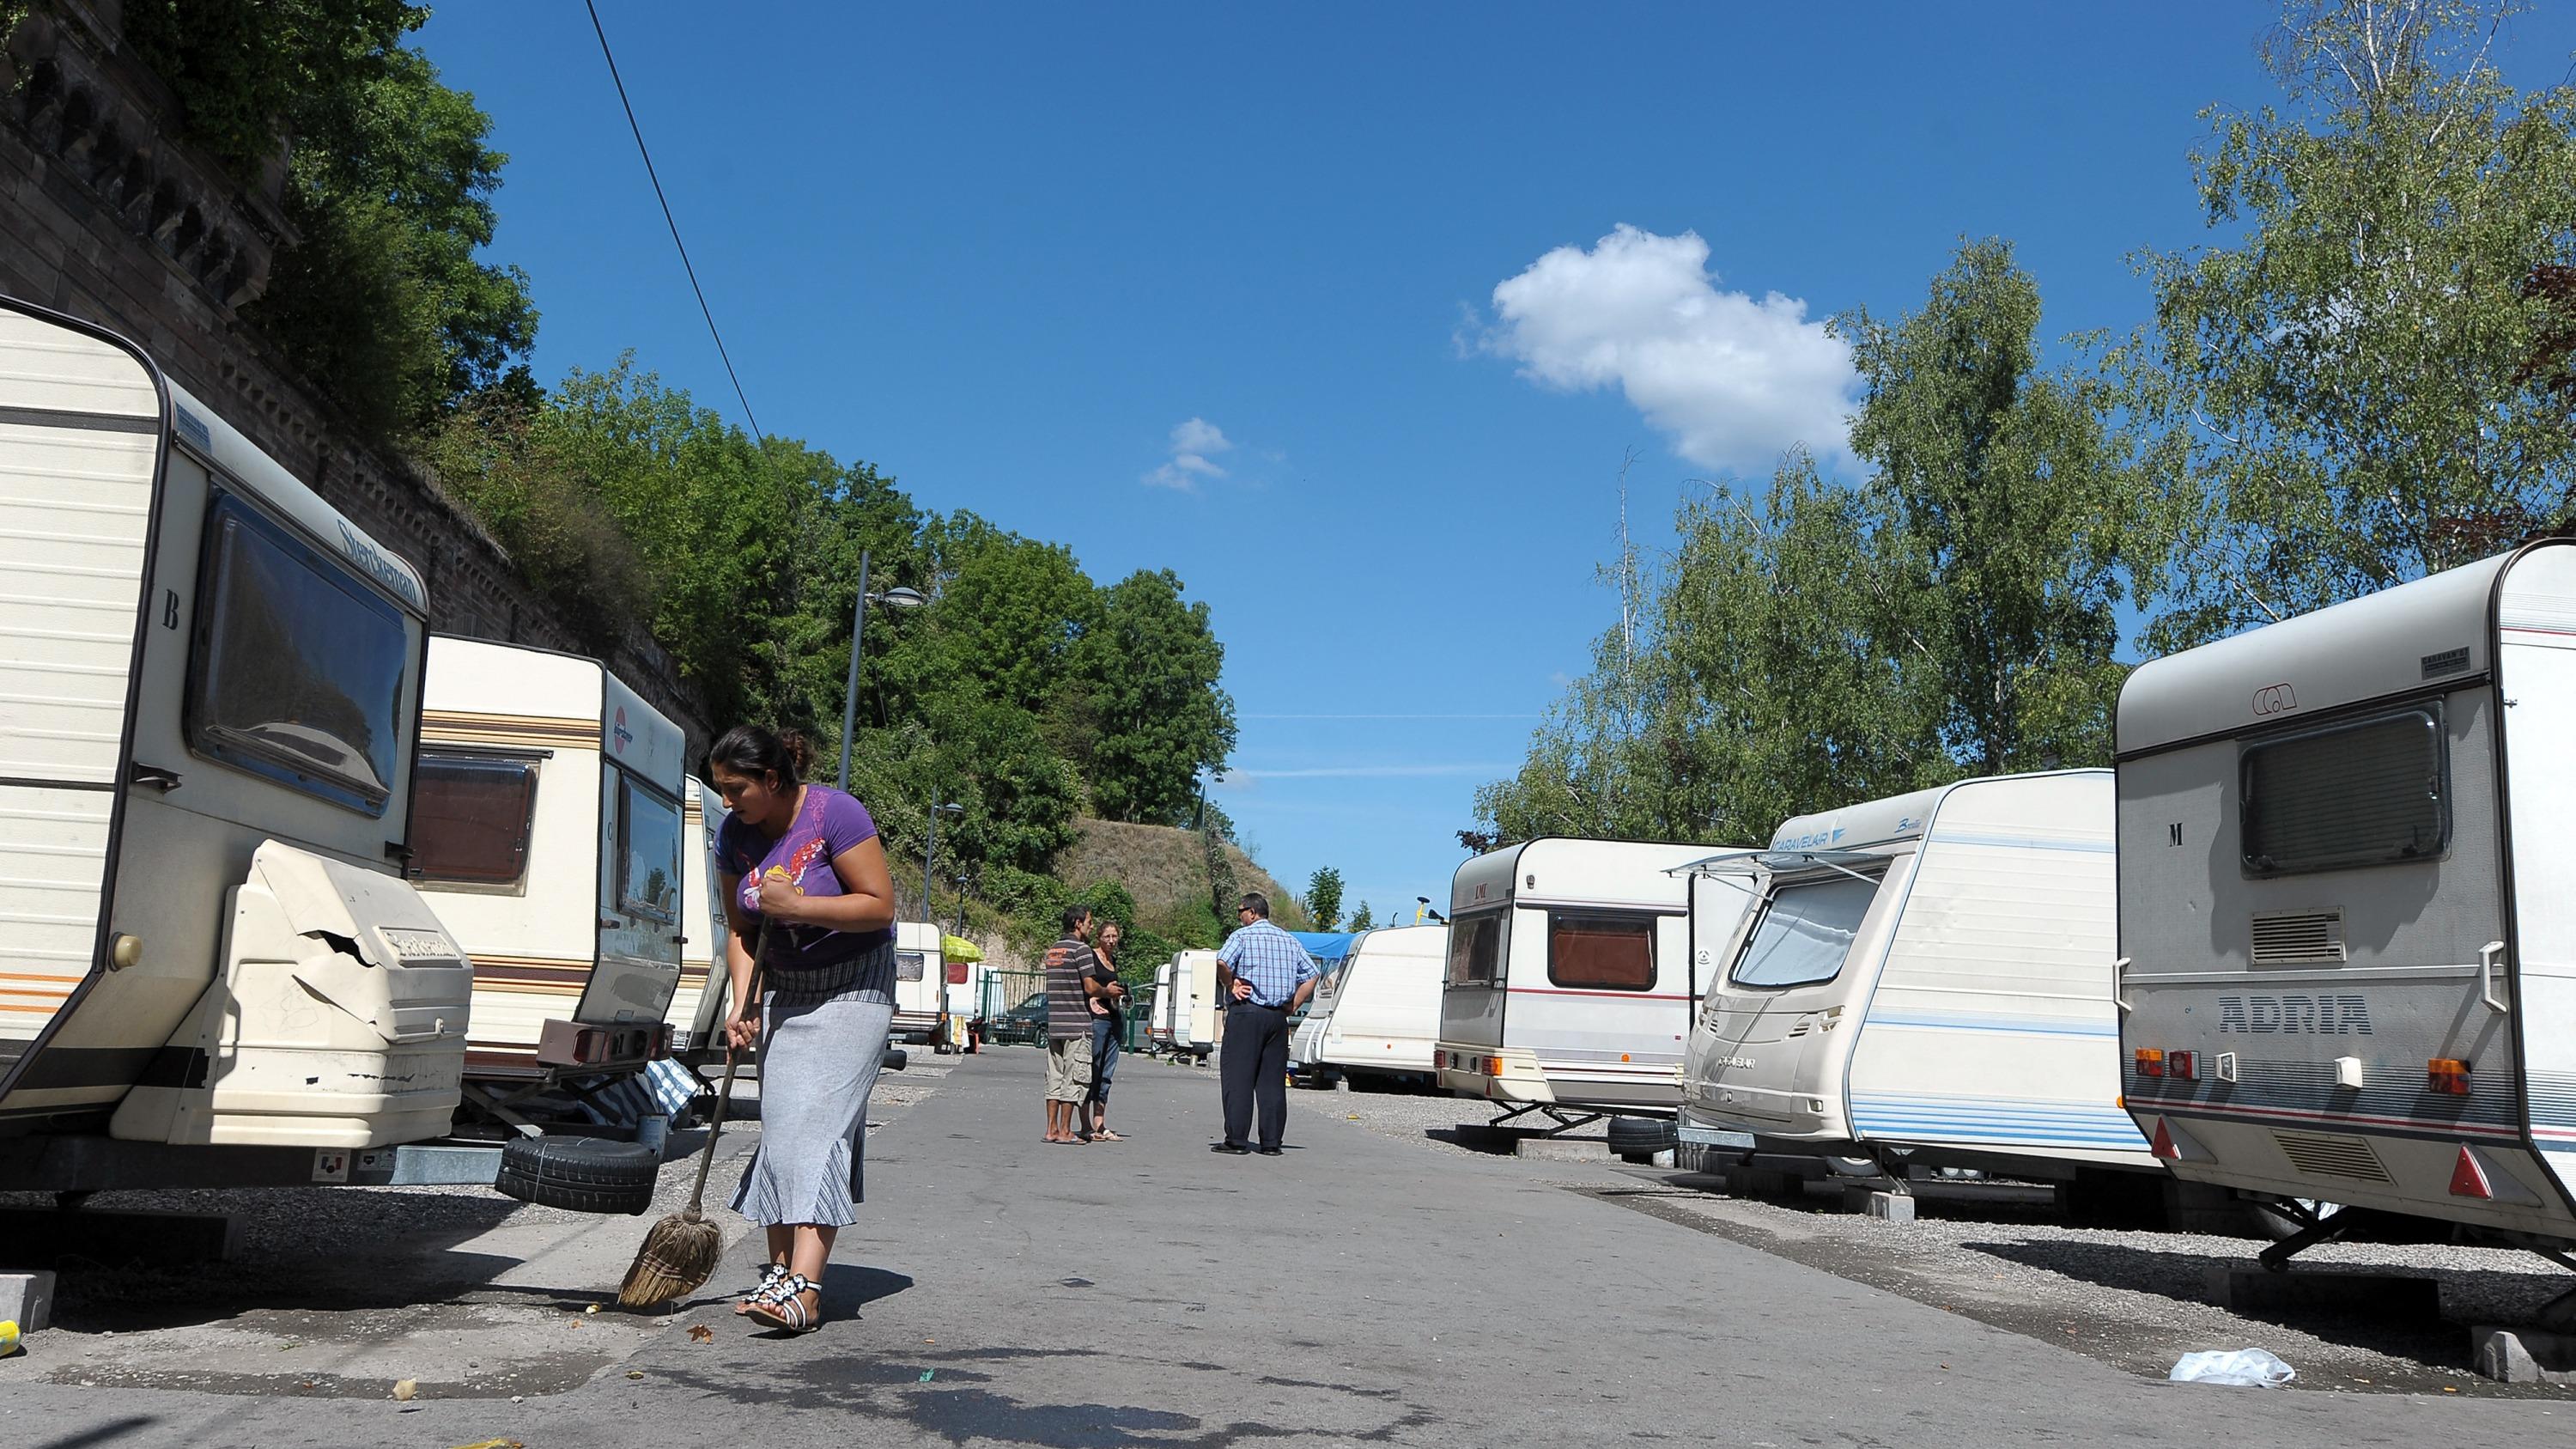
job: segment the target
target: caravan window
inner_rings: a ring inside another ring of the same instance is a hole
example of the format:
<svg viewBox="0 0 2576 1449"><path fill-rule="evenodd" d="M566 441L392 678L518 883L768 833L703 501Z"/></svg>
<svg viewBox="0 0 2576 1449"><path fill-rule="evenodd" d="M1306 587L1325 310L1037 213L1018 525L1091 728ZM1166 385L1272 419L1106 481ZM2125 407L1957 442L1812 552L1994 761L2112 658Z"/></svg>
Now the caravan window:
<svg viewBox="0 0 2576 1449"><path fill-rule="evenodd" d="M423 881L481 887L518 888L524 884L540 765L532 758L422 753L419 761L412 820L412 876Z"/></svg>
<svg viewBox="0 0 2576 1449"><path fill-rule="evenodd" d="M1455 985L1492 985L1500 981L1507 952L1509 907L1455 920L1450 931L1449 983Z"/></svg>
<svg viewBox="0 0 2576 1449"><path fill-rule="evenodd" d="M1641 915L1550 912L1548 978L1554 986L1587 990L1647 991L1655 985L1654 917Z"/></svg>
<svg viewBox="0 0 2576 1449"><path fill-rule="evenodd" d="M897 952L897 979L901 981L919 982L925 979L926 955L921 952Z"/></svg>
<svg viewBox="0 0 2576 1449"><path fill-rule="evenodd" d="M2241 759L2240 835L2243 867L2248 875L2270 876L2429 859L2447 850L2451 829L2446 735L2439 701L2246 748Z"/></svg>
<svg viewBox="0 0 2576 1449"><path fill-rule="evenodd" d="M618 773L618 908L626 913L666 923L677 921L679 892L678 869L681 813L675 803L643 786L620 769Z"/></svg>
<svg viewBox="0 0 2576 1449"><path fill-rule="evenodd" d="M208 527L185 717L191 750L375 817L384 814L405 741L398 719L403 677L411 658L402 614L367 584L235 497L219 494Z"/></svg>
<svg viewBox="0 0 2576 1449"><path fill-rule="evenodd" d="M1737 985L1778 987L1825 982L1836 978L1880 882L1837 875L1831 878L1777 887L1730 977Z"/></svg>

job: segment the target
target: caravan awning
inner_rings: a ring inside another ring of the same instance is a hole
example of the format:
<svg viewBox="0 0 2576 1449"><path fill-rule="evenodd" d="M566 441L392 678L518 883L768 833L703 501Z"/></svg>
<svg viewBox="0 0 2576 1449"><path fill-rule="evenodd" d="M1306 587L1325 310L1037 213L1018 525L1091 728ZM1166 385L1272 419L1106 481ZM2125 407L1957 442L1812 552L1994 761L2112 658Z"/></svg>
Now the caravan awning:
<svg viewBox="0 0 2576 1449"><path fill-rule="evenodd" d="M979 963L985 959L984 954L973 942L952 934L943 934L941 938L941 954L945 961L955 963Z"/></svg>

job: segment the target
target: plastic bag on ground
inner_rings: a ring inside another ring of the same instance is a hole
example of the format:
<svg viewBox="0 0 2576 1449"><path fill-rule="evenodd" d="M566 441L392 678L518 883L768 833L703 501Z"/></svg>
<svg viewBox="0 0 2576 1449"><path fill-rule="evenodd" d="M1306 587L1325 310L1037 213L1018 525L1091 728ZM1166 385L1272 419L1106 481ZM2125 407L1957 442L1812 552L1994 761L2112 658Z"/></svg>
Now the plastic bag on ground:
<svg viewBox="0 0 2576 1449"><path fill-rule="evenodd" d="M2292 1366L2266 1350L2250 1348L2237 1350L2185 1353L2169 1373L2170 1381L2245 1386L2276 1387L2288 1384L2296 1375Z"/></svg>

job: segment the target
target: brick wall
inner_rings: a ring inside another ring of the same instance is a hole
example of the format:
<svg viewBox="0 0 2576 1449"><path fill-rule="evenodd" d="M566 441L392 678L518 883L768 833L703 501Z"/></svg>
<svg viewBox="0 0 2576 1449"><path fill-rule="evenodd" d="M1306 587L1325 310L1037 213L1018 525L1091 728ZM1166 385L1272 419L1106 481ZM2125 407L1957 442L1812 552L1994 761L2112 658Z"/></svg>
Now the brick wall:
<svg viewBox="0 0 2576 1449"><path fill-rule="evenodd" d="M30 17L0 45L0 293L107 326L140 345L167 373L381 542L413 561L428 584L434 626L438 631L565 650L583 648L478 522L418 469L360 444L331 406L280 368L237 313L264 288L274 252L294 239L278 203L283 165L246 184L164 132L170 101L157 79L119 52L113 0L56 0ZM687 731L693 759L711 738L705 704L639 624L611 654L611 667Z"/></svg>

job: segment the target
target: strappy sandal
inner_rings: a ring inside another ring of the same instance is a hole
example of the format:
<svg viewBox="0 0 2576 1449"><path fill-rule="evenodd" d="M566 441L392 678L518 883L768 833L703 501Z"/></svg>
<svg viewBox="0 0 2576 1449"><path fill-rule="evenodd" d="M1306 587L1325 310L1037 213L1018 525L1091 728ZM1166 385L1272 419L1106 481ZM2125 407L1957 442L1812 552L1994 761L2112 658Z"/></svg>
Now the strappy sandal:
<svg viewBox="0 0 2576 1449"><path fill-rule="evenodd" d="M768 1298L778 1283L791 1275L788 1268L782 1264L772 1262L764 1265L758 1283L738 1299L734 1310L738 1316L748 1314L752 1306Z"/></svg>
<svg viewBox="0 0 2576 1449"><path fill-rule="evenodd" d="M821 1323L819 1286L800 1274L789 1273L753 1304L746 1315L756 1322L794 1334L813 1332ZM814 1305L809 1309L804 1300L804 1294L814 1294Z"/></svg>

